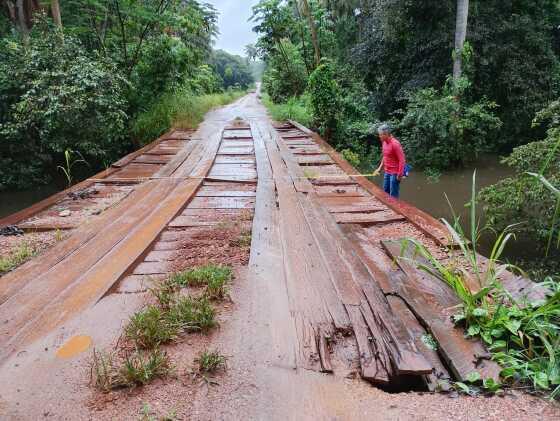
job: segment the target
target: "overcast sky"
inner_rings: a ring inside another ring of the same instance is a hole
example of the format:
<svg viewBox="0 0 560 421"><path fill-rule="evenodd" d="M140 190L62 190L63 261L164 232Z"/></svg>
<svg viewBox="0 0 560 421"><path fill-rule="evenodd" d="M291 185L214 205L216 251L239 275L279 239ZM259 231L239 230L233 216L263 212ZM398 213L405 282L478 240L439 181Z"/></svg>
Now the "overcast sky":
<svg viewBox="0 0 560 421"><path fill-rule="evenodd" d="M215 6L219 13L219 20L218 22L220 34L215 45L215 49L222 49L231 53L240 55L244 55L244 47L248 44L256 42L256 35L252 30L253 23L248 21L252 14L252 6L256 4L259 0L207 0L205 1Z"/></svg>

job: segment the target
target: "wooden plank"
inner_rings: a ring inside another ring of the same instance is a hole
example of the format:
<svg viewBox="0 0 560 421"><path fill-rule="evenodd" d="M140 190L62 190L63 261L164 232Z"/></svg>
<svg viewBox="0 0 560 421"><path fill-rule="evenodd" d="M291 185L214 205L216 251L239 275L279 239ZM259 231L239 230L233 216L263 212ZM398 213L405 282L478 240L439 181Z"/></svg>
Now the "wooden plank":
<svg viewBox="0 0 560 421"><path fill-rule="evenodd" d="M329 155L323 154L325 155L296 155L296 161L301 165L308 165L333 164L334 162Z"/></svg>
<svg viewBox="0 0 560 421"><path fill-rule="evenodd" d="M332 373L333 371L329 347L327 341L327 334L319 327L318 338L318 348L319 354L322 370L322 372Z"/></svg>
<svg viewBox="0 0 560 421"><path fill-rule="evenodd" d="M454 307L459 301L456 296L451 299L449 294L438 296L425 292L422 288L429 285L429 276L422 274L407 260L399 259L401 252L401 246L399 242L381 242L387 251L397 262L408 278L408 282L396 286L400 295L406 302L411 310L415 315L430 332L437 342L447 365L458 380L465 381L469 374L476 371L484 378L490 377L499 380L500 367L495 362L488 360L489 353L480 341L466 339L462 330L454 326L451 320L450 308ZM442 287L436 284L444 284L439 280L433 277L430 288L431 292L440 291Z"/></svg>
<svg viewBox="0 0 560 421"><path fill-rule="evenodd" d="M27 285L26 293L9 300L0 307L1 320L8 320L0 328L0 336L11 337L3 355L7 355L19 347L24 346L46 334L62 324L79 311L96 302L124 276L132 265L141 257L149 245L156 241L163 229L184 207L202 183L202 178L209 170L220 143L221 137L217 136L208 141L203 159L192 158L182 169L191 172L196 177L188 180L161 180L150 183L157 185L155 189L158 193L163 195L163 200L155 201L158 205L154 208L153 201L141 201L137 206L137 217L132 217L129 213L122 223L113 229L105 229L99 235L99 241L92 242L86 247L82 247L69 258L47 273L55 279L43 283L35 282ZM142 224L138 223L142 207L147 207L148 216L141 217ZM56 295L53 290L54 286L61 288ZM34 293L34 288L40 288L40 294ZM44 284L49 285L46 294ZM61 266L69 266L65 271Z"/></svg>
<svg viewBox="0 0 560 421"><path fill-rule="evenodd" d="M320 252L298 203L298 198L294 185L288 181L290 177L280 154L277 143L270 137L271 131L265 144L273 171L277 189L280 209L280 229L285 260L285 270L289 294L297 309L305 314L308 319L319 325L323 323L327 324L331 322L338 328L344 330L348 329L350 324L347 314L331 282L329 274L321 257Z"/></svg>
<svg viewBox="0 0 560 421"><path fill-rule="evenodd" d="M364 320L361 312L359 306L346 306L354 331L354 335L358 345L360 364L360 373L362 378L377 384L386 384L389 382L389 378L384 367L380 365L375 354L372 349L370 343L373 339L372 334L369 330Z"/></svg>
<svg viewBox="0 0 560 421"><path fill-rule="evenodd" d="M188 207L190 209L251 209L255 207L255 199L248 197L200 197L197 195L191 202Z"/></svg>
<svg viewBox="0 0 560 421"><path fill-rule="evenodd" d="M396 222L406 220L403 216L397 214L391 211L379 211L372 213L338 213L334 214L337 223L342 224L380 224Z"/></svg>
<svg viewBox="0 0 560 421"><path fill-rule="evenodd" d="M316 329L309 320L307 320L302 314L295 314L295 326L298 340L298 354L297 356L298 366L310 370L320 372L322 369L318 344L318 334Z"/></svg>
<svg viewBox="0 0 560 421"><path fill-rule="evenodd" d="M442 362L437 351L427 345L423 339L427 334L426 330L422 327L414 315L407 306L402 298L397 296L388 296L387 298L394 313L398 314L409 332L414 339L416 346L426 359L434 367L433 372L424 376L424 380L426 385L431 392L440 391L445 391L449 390L451 383L451 377L447 369Z"/></svg>
<svg viewBox="0 0 560 421"><path fill-rule="evenodd" d="M282 140L278 135L278 133L274 132L272 134L280 152L280 154L286 165L289 174L296 189L296 191L304 193L308 193L313 191L313 187L310 182L306 178L303 169L299 165Z"/></svg>
<svg viewBox="0 0 560 421"><path fill-rule="evenodd" d="M133 163L156 164L165 164L171 160L172 156L173 155L155 155L143 154L138 157L132 161Z"/></svg>

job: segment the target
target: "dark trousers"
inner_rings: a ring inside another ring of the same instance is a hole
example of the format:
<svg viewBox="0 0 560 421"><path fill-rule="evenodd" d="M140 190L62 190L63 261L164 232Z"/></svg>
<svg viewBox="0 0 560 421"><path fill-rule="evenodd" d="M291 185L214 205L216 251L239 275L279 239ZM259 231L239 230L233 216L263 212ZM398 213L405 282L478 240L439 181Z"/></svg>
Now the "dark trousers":
<svg viewBox="0 0 560 421"><path fill-rule="evenodd" d="M383 187L385 192L393 197L397 198L399 197L400 189L400 182L397 178L397 174L389 174L385 173L384 176L384 182Z"/></svg>

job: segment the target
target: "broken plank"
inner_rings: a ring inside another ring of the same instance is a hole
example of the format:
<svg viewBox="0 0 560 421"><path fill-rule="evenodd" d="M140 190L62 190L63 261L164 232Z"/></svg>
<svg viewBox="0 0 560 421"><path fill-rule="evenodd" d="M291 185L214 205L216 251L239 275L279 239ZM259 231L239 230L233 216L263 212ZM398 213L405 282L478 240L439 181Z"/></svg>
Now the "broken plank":
<svg viewBox="0 0 560 421"><path fill-rule="evenodd" d="M391 211L382 211L384 210L371 213L338 213L334 214L336 222L340 224L379 224L396 222L406 220L403 216L397 214Z"/></svg>

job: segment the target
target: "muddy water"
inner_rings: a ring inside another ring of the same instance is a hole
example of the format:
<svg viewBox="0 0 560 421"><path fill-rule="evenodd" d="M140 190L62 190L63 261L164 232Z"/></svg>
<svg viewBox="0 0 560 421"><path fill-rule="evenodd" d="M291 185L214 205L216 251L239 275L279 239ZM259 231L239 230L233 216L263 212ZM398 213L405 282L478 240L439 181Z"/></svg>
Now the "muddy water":
<svg viewBox="0 0 560 421"><path fill-rule="evenodd" d="M436 218L444 218L451 222L453 221L453 213L445 197L446 194L456 215L460 216L463 226L466 227L469 222L469 209L464 206L471 199L471 190L473 173L476 169L476 184L477 192L484 187L491 185L513 174L512 170L499 162L499 158L495 156L481 157L475 164L463 169L453 171L442 174L437 181L430 179L420 171L413 171L410 177L401 183L401 193L402 199L427 212ZM509 244L504 257L514 259L521 256L527 257L528 244L518 237L518 240ZM488 234L481 240L481 250L483 254L488 255L495 236ZM483 224L485 219L482 210L482 206L478 206L478 216Z"/></svg>
<svg viewBox="0 0 560 421"><path fill-rule="evenodd" d="M63 189L64 187L54 184L49 184L31 190L11 192L0 192L0 218L11 214L32 205L37 202L38 202Z"/></svg>

